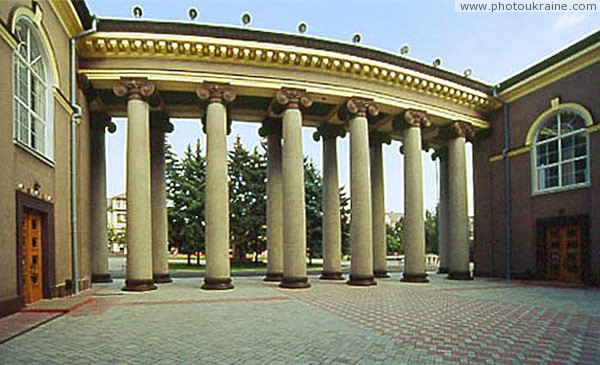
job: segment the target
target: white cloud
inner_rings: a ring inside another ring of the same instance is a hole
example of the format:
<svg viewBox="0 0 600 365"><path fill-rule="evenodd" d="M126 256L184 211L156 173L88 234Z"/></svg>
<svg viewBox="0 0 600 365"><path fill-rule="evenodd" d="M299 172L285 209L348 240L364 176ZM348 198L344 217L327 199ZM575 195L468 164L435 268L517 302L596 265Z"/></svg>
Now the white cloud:
<svg viewBox="0 0 600 365"><path fill-rule="evenodd" d="M554 32L558 32L570 29L576 27L580 25L586 21L588 17L588 13L580 12L568 12L562 14L558 17L554 23L553 28Z"/></svg>

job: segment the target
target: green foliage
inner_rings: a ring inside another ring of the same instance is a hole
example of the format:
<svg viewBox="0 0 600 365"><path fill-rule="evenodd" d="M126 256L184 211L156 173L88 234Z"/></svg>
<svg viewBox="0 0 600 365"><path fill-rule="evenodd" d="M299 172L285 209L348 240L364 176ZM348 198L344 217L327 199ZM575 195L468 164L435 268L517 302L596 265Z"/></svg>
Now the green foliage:
<svg viewBox="0 0 600 365"><path fill-rule="evenodd" d="M248 265L246 255L253 254L254 261L258 261L259 255L266 250L266 201L267 157L265 147L256 148L251 152L246 149L238 135L232 150L228 153L230 228L230 242L235 265ZM205 185L206 161L202 154L198 140L193 151L190 145L180 161L168 145L166 149L166 171L169 206L168 212L169 230L169 240L172 247L177 247L180 252L191 254L197 252L204 251L205 205ZM307 250L310 258L322 256L322 219L323 215L322 198L323 191L321 174L313 162L305 159L305 187L307 235ZM342 187L340 191L342 243L342 253L349 254L350 199Z"/></svg>
<svg viewBox="0 0 600 365"><path fill-rule="evenodd" d="M403 234L404 218L402 217L393 225L386 224L386 236L387 252L391 255L395 254L400 255L404 254L404 236Z"/></svg>
<svg viewBox="0 0 600 365"><path fill-rule="evenodd" d="M401 256L404 252L404 237L403 233L404 221L404 217L401 217L397 223L394 226L386 225L386 240L388 253L391 254L397 253ZM425 213L425 219L424 223L425 227L425 252L438 254L438 243L437 208L436 211L432 212L428 210Z"/></svg>
<svg viewBox="0 0 600 365"><path fill-rule="evenodd" d="M113 245L117 245L119 247L122 245L126 245L126 235L124 230L120 230L109 224L107 232L107 238L108 246L109 250L111 250Z"/></svg>
<svg viewBox="0 0 600 365"><path fill-rule="evenodd" d="M231 242L235 263L245 263L247 253L253 253L256 262L259 254L266 250L266 180L267 176L266 167L267 162L265 153L255 148L252 153L245 149L238 135L233 149L229 154L229 163L230 217L231 221L230 228Z"/></svg>
<svg viewBox="0 0 600 365"><path fill-rule="evenodd" d="M177 160L170 146L166 145L166 172L169 206L168 210L169 240L171 246L177 247L180 252L191 254L197 252L204 251L205 241L205 220L204 216L205 208L205 195L204 195L206 164L205 158L201 154L200 143L197 139L194 151L189 145L181 161Z"/></svg>
<svg viewBox="0 0 600 365"><path fill-rule="evenodd" d="M437 217L438 217L437 208L433 213L427 210L425 216L425 237L426 253L431 253L438 254L438 232Z"/></svg>

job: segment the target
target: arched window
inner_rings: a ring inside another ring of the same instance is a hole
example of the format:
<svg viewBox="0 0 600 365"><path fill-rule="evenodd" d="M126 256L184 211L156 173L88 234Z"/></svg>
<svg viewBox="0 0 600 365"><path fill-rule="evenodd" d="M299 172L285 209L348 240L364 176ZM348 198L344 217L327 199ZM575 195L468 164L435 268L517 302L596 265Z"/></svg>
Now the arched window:
<svg viewBox="0 0 600 365"><path fill-rule="evenodd" d="M14 139L29 148L48 158L52 159L52 119L50 115L51 87L50 69L48 65L48 57L35 24L28 17L22 16L15 22L15 35L19 43L13 58L13 73L14 81L13 85L14 107Z"/></svg>
<svg viewBox="0 0 600 365"><path fill-rule="evenodd" d="M587 124L583 116L576 112L568 110L558 110L546 118L537 130L534 141L533 156L535 168L534 175L534 187L537 192L542 192L589 185L589 164L588 160L589 150L588 146L589 142L587 132L585 128Z"/></svg>

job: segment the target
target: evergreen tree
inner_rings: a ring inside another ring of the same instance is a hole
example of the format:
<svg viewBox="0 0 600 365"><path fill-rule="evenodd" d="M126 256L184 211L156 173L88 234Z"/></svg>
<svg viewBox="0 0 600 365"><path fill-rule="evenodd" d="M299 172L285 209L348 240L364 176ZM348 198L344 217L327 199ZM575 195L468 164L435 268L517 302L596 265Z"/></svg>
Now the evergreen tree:
<svg viewBox="0 0 600 365"><path fill-rule="evenodd" d="M312 259L318 257L322 257L322 224L323 210L322 203L323 193L322 178L314 162L305 158L304 163L305 194L306 214L306 235L308 256L310 264L312 264Z"/></svg>

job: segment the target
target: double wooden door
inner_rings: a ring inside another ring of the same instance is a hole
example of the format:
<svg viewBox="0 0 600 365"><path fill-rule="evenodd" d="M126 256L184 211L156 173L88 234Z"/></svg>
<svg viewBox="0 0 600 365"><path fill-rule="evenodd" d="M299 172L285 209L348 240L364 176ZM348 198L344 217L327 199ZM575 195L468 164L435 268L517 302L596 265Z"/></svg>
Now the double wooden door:
<svg viewBox="0 0 600 365"><path fill-rule="evenodd" d="M23 230L22 269L22 273L24 297L25 303L28 304L37 301L43 297L42 262L42 215L38 212L31 210L24 210Z"/></svg>
<svg viewBox="0 0 600 365"><path fill-rule="evenodd" d="M581 282L583 273L582 266L581 250L582 240L582 227L578 224L566 224L564 225L554 225L546 227L546 275L548 280L571 282Z"/></svg>

